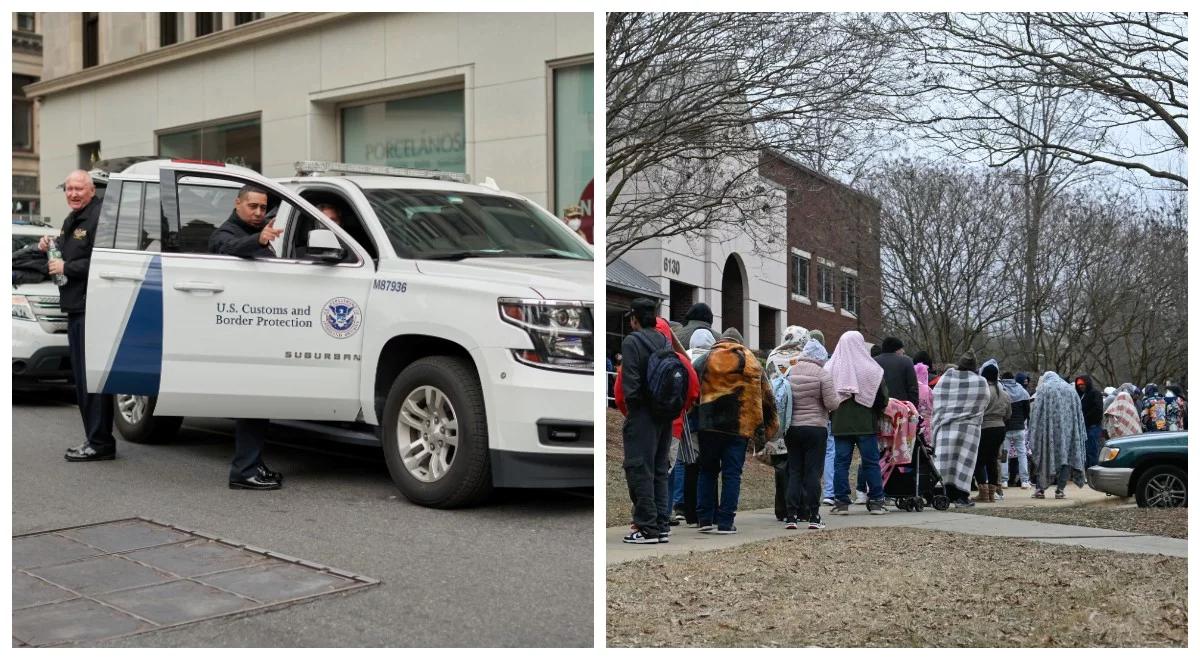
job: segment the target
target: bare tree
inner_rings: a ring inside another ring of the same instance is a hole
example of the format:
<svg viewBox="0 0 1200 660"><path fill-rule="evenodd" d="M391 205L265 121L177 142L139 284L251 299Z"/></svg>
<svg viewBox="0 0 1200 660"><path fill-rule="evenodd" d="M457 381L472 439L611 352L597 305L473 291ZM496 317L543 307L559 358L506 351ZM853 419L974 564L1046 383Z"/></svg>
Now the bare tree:
<svg viewBox="0 0 1200 660"><path fill-rule="evenodd" d="M801 13L665 14L611 13L607 17L607 250L609 262L646 240L673 236L717 240L733 232L748 233L758 244L771 245L783 241L782 227L770 221L784 204L783 196L771 194L758 175L759 155L764 148L776 148L808 164L831 166L857 150L895 98L886 93L902 63L869 16Z"/></svg>
<svg viewBox="0 0 1200 660"><path fill-rule="evenodd" d="M1164 13L958 13L905 15L902 19L909 35L916 35L929 73L921 82L926 92L982 98L1014 91L1028 97L1034 88L1070 95L1092 110L1077 127L1093 137L1094 145L1080 145L1016 121L1010 125L1023 132L1023 139L996 151L1000 165L1015 161L1032 149L1050 150L1057 157L1082 165L1101 164L1146 175L1161 181L1187 186L1186 168L1170 156L1187 150L1187 15ZM954 112L954 108L940 103L930 106L924 122L971 118ZM1003 121L1005 117L992 114L985 119Z"/></svg>

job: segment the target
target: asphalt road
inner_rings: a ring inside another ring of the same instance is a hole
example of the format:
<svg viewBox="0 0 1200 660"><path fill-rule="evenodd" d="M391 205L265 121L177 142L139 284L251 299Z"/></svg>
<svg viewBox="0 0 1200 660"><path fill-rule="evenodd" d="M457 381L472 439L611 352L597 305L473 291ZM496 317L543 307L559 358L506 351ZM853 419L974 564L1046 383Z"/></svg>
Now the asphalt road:
<svg viewBox="0 0 1200 660"><path fill-rule="evenodd" d="M498 491L490 504L470 510L437 511L411 505L393 488L380 450L314 442L268 446L264 456L271 468L285 474L285 488L271 492L232 491L226 487L228 464L232 451L232 422L188 419L176 443L162 446L137 445L119 440L117 461L77 464L64 462L63 451L81 440L81 420L69 394L13 394L13 535L136 516L165 521L379 579L380 586L237 619L221 619L115 641L112 646L224 647L323 646L478 646L591 647L593 640L593 501L590 491ZM287 433L273 428L273 440Z"/></svg>

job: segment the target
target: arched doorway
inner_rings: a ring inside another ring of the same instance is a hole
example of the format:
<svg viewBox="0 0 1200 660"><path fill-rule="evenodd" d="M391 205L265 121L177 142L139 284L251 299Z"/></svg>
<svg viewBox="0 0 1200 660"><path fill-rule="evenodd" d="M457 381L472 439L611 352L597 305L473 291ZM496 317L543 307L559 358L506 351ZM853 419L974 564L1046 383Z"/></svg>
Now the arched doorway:
<svg viewBox="0 0 1200 660"><path fill-rule="evenodd" d="M721 329L736 328L745 336L747 331L745 323L744 312L745 283L742 273L741 265L736 255L730 255L723 268L721 289L722 293L722 312Z"/></svg>

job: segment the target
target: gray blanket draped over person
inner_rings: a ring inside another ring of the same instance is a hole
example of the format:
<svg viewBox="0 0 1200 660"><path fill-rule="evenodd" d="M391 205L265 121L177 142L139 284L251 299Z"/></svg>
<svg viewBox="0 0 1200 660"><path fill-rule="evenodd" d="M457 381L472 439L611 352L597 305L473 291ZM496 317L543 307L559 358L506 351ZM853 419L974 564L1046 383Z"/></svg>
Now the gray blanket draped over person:
<svg viewBox="0 0 1200 660"><path fill-rule="evenodd" d="M1077 392L1072 384L1068 383L1054 372L1048 370L1039 382L1036 396L1033 401L1029 422L1029 440L1036 467L1037 484L1043 489L1055 483L1061 466L1070 465L1071 480L1081 487L1086 483L1084 475L1086 430Z"/></svg>
<svg viewBox="0 0 1200 660"><path fill-rule="evenodd" d="M945 483L969 494L978 453L983 415L989 400L988 383L984 378L973 372L950 368L944 373L933 391L933 415L931 427L935 451L934 465Z"/></svg>

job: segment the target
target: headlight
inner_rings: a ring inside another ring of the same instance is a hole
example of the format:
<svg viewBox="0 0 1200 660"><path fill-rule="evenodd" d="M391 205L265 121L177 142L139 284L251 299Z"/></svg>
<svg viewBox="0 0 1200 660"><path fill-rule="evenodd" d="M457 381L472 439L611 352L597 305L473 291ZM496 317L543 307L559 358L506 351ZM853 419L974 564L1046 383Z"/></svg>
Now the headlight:
<svg viewBox="0 0 1200 660"><path fill-rule="evenodd" d="M1100 462L1106 462L1114 460L1118 456L1120 449L1116 447L1105 447L1100 456Z"/></svg>
<svg viewBox="0 0 1200 660"><path fill-rule="evenodd" d="M18 319L32 321L37 321L34 313L26 297L22 295L14 295L12 297L12 314L14 319Z"/></svg>
<svg viewBox="0 0 1200 660"><path fill-rule="evenodd" d="M527 332L533 344L534 349L513 349L516 359L532 366L560 370L592 373L593 367L593 317L591 305L577 301L550 301L508 298L502 298L498 301L501 318L506 322L518 326Z"/></svg>

